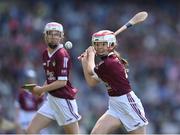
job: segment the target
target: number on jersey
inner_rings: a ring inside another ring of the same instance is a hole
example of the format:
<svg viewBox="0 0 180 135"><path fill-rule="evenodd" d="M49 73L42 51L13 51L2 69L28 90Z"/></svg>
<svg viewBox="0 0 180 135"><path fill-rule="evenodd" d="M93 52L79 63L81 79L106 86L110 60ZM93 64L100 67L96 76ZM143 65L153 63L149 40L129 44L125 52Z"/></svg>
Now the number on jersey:
<svg viewBox="0 0 180 135"><path fill-rule="evenodd" d="M64 60L63 64L63 68L67 68L68 62L68 57L64 57L64 58L63 62Z"/></svg>

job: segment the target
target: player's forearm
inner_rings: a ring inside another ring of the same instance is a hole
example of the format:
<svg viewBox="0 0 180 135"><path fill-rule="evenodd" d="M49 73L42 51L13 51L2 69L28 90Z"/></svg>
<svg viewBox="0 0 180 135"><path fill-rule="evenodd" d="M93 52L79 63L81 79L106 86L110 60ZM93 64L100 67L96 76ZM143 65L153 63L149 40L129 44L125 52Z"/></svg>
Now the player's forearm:
<svg viewBox="0 0 180 135"><path fill-rule="evenodd" d="M62 81L58 80L52 83L48 84L42 86L43 92L45 92L52 91L65 86L67 83L67 81Z"/></svg>
<svg viewBox="0 0 180 135"><path fill-rule="evenodd" d="M95 79L91 76L93 76L93 74L90 74L87 70L87 63L85 64L86 63L82 63L83 71L86 81L90 87L92 87L96 85L97 84Z"/></svg>
<svg viewBox="0 0 180 135"><path fill-rule="evenodd" d="M88 81L90 77L89 73L88 75L87 66L87 62L86 64L82 62L83 71L86 81Z"/></svg>
<svg viewBox="0 0 180 135"><path fill-rule="evenodd" d="M89 53L89 56L87 62L87 72L91 75L93 75L93 71L95 66L95 57L94 53Z"/></svg>

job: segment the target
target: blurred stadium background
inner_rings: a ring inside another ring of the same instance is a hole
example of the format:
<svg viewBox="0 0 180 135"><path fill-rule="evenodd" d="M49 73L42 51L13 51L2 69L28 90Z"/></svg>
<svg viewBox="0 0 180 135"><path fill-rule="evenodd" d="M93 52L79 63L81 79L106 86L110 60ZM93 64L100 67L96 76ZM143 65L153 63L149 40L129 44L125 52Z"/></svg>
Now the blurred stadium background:
<svg viewBox="0 0 180 135"><path fill-rule="evenodd" d="M163 134L167 133L176 134L180 133L180 44L180 2L173 0L129 0L123 1L109 0L89 0L85 1L81 0L31 0L27 1L19 0L1 0L0 3L0 117L14 122L17 117L15 111L16 106L14 104L17 99L20 87L25 81L27 71L31 70L35 71L38 84L42 85L44 81L44 73L41 62L41 54L45 47L42 34L44 26L47 22L56 21L63 24L65 32L66 40L71 40L74 46L70 51L73 61L73 67L72 82L79 90L77 98L79 107L79 111L82 116L80 123L81 133L89 133L98 118L104 113L107 108L107 104L108 98L103 85L99 85L94 88L89 88L84 79L80 62L76 59L80 53L91 44L91 35L95 32L102 29L108 29L114 31L125 23L136 13L144 10L149 13L148 19L143 23L129 29L118 36L119 45L118 49L122 56L126 58L129 62L130 73L129 74L132 87L135 92L141 99L145 109L148 120L149 120L148 133L155 134ZM7 132L14 133L16 130ZM5 133L1 129L0 133Z"/></svg>

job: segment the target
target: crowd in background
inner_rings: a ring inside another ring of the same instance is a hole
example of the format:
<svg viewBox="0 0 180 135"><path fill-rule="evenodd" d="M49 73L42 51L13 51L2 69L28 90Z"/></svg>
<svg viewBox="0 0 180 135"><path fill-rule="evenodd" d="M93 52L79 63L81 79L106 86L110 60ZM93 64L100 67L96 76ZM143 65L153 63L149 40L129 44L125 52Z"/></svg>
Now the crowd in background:
<svg viewBox="0 0 180 135"><path fill-rule="evenodd" d="M43 40L43 28L47 22L54 21L61 23L64 27L65 37L65 41L70 40L73 44L73 48L69 50L73 61L73 66L71 82L79 89L77 100L79 108L79 112L82 116L80 123L81 133L89 133L97 120L106 109L108 101L105 87L101 84L93 88L88 87L83 75L81 64L77 58L91 43L91 35L98 30L107 29L114 31L125 23L136 13L140 11L147 11L149 15L148 19L144 22L133 27L117 36L119 45L118 49L121 54L129 63L129 78L132 88L141 100L144 106L147 118L149 119L148 133L180 133L180 70L180 1L160 0L153 1L147 0L147 2L130 0L125 2L117 1L89 1L73 0L67 1L63 0L59 1L57 0L53 1L49 0L39 1L35 0L27 1L13 1L0 1L0 116L8 120L13 121L18 118L15 112L16 108L15 101L16 103L21 84L25 83L28 71L33 70L36 74L37 83L41 85L45 82L44 73L41 61L41 55L46 46Z"/></svg>

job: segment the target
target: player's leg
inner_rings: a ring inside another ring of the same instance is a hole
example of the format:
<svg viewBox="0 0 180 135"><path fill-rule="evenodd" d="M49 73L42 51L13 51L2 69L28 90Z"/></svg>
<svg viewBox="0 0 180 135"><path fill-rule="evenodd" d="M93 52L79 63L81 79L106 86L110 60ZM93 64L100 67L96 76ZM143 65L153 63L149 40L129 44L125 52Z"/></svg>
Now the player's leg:
<svg viewBox="0 0 180 135"><path fill-rule="evenodd" d="M40 130L47 127L53 120L47 117L42 115L43 114L37 113L31 122L27 129L26 133L31 134L36 134L40 133Z"/></svg>
<svg viewBox="0 0 180 135"><path fill-rule="evenodd" d="M118 128L120 128L122 125L122 123L116 118L106 113L97 121L97 122L91 132L91 134L105 134L110 133Z"/></svg>
<svg viewBox="0 0 180 135"><path fill-rule="evenodd" d="M79 127L78 122L74 122L67 125L64 125L63 127L66 134L78 134L79 132Z"/></svg>
<svg viewBox="0 0 180 135"><path fill-rule="evenodd" d="M41 107L36 114L32 121L28 127L26 132L29 133L33 134L35 133L39 133L41 129L42 129L46 127L54 120L53 113L54 113L53 109L51 109L50 105L48 100L44 102L43 106L41 106Z"/></svg>

